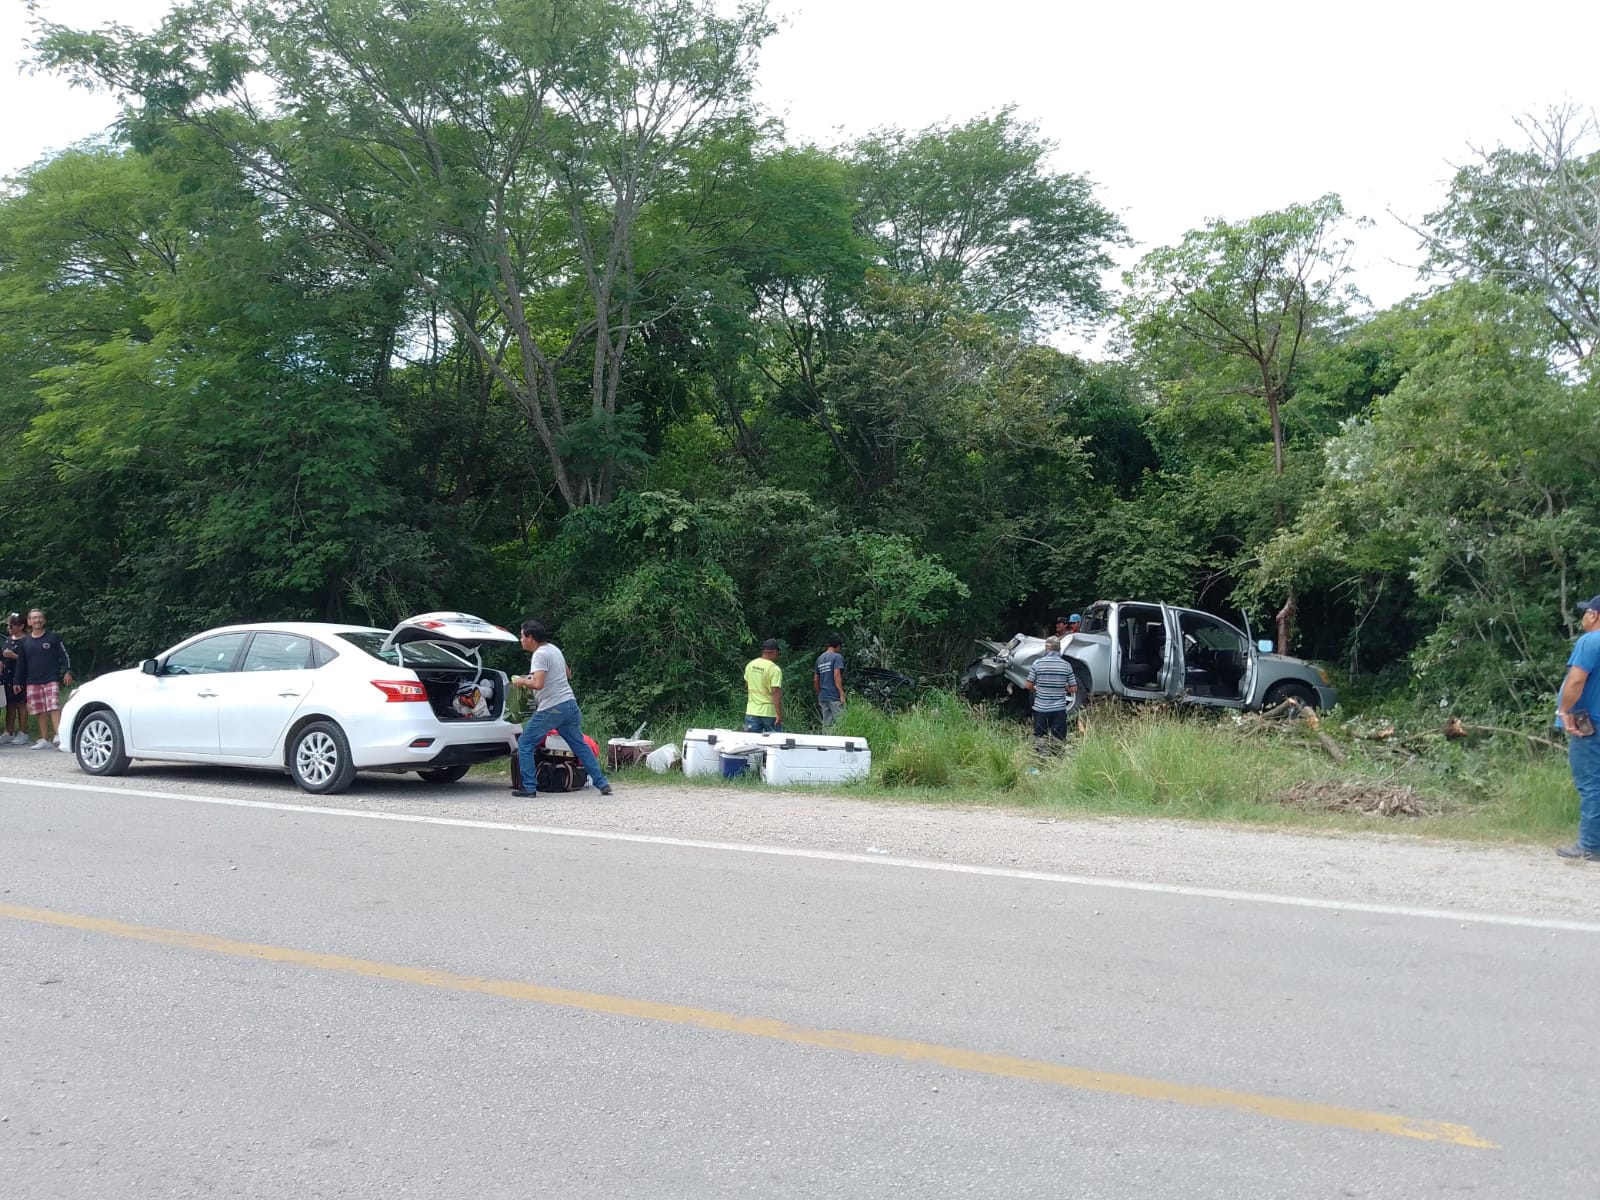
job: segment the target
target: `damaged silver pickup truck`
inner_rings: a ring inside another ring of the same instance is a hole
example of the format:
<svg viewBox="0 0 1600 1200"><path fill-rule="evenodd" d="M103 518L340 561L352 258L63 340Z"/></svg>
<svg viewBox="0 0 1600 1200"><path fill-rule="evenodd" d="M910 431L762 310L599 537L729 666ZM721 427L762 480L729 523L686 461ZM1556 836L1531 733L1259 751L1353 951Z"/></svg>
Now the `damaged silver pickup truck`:
<svg viewBox="0 0 1600 1200"><path fill-rule="evenodd" d="M1269 642L1253 643L1246 634L1222 619L1200 611L1157 603L1103 600L1086 609L1080 631L1066 637L1061 649L1080 682L1077 705L1092 696L1112 695L1131 700L1155 700L1260 711L1292 698L1311 708L1331 709L1338 699L1326 673L1306 660L1273 653ZM963 693L973 700L1020 697L1030 664L1045 651L1045 639L1019 634L1006 643L979 640L986 652L968 667L961 679Z"/></svg>

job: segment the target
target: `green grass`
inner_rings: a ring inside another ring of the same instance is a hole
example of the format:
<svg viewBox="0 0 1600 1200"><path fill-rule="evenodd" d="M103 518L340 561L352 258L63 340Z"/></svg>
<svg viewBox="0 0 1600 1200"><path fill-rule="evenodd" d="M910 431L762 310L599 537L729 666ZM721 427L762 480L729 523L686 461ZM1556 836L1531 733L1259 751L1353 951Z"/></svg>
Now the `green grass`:
<svg viewBox="0 0 1600 1200"><path fill-rule="evenodd" d="M852 703L831 733L866 738L874 753L871 779L843 790L867 800L970 806L1004 806L1052 812L1164 818L1336 830L1373 830L1460 839L1546 844L1572 838L1578 804L1563 754L1509 736L1463 745L1426 738L1410 743L1417 753L1349 736L1337 718L1325 719L1323 728L1350 756L1338 764L1295 722L1263 728L1256 719L1101 702L1091 707L1061 756L1038 758L1027 723L972 707L954 697L932 695L909 711L892 715L862 702ZM1304 801L1352 789L1410 789L1426 815L1395 816L1339 811ZM680 743L685 729L736 726L737 713L696 712L653 724L645 736ZM754 786L752 781L657 776L638 766L617 775L661 786Z"/></svg>

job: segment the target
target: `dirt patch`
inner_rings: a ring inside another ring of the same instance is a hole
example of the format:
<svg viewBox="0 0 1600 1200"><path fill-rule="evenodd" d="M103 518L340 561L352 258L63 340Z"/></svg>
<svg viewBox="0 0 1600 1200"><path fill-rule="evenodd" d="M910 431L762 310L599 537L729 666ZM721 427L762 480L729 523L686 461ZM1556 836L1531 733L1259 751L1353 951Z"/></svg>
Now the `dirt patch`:
<svg viewBox="0 0 1600 1200"><path fill-rule="evenodd" d="M1444 810L1441 802L1424 797L1411 787L1368 780L1339 780L1298 784L1275 797L1278 803L1306 811L1359 813L1379 816L1412 818L1438 815Z"/></svg>

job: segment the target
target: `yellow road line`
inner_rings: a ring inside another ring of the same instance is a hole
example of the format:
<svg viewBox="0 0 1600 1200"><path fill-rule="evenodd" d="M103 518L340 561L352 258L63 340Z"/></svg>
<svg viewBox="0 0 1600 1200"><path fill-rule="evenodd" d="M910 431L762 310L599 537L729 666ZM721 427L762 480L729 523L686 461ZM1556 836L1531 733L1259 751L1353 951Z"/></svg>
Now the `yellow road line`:
<svg viewBox="0 0 1600 1200"><path fill-rule="evenodd" d="M937 1066L986 1075L1198 1107L1230 1110L1280 1120L1479 1148L1498 1148L1464 1125L1105 1072L1042 1061L848 1031L805 1028L776 1020L684 1006L332 955L55 911L0 904L0 918L84 931L144 942L424 986L628 1017Z"/></svg>

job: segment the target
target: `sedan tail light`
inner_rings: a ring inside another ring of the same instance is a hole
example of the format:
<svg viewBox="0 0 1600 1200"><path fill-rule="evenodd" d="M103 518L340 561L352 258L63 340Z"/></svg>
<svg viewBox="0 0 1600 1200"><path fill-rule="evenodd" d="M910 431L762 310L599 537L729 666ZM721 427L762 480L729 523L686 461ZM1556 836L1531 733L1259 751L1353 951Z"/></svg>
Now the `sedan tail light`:
<svg viewBox="0 0 1600 1200"><path fill-rule="evenodd" d="M418 682L386 680L372 680L372 685L385 694L387 703L408 702L425 702L427 699L426 688Z"/></svg>

